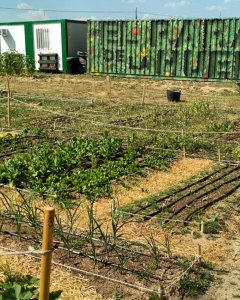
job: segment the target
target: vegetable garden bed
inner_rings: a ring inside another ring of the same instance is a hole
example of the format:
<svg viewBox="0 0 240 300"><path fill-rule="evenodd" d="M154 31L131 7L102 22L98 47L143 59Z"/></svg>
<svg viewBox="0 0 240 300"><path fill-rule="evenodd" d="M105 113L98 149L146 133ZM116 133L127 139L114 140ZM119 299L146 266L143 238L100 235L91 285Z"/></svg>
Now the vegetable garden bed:
<svg viewBox="0 0 240 300"><path fill-rule="evenodd" d="M2 231L9 236L4 242L15 241L24 248L26 244L38 246L41 227L37 215L46 202L56 207L58 211L56 219L56 250L54 254L57 261L67 264L72 267L78 267L131 283L138 283L153 290L159 290L159 282L168 298L175 299L193 297L196 285L204 292L211 282L211 277L200 263L189 269L192 261L188 252L184 258L171 253L171 235L178 230L183 233L186 228L181 226L174 231L167 225L168 221L179 219L184 224L193 219L201 222L204 209L230 195L234 196L239 186L239 123L239 95L233 84L228 83L226 89L219 89L219 98L210 99L207 89L218 88L218 84L186 83L182 91L183 100L179 103L168 103L165 98L165 89L175 89L178 83L149 81L145 101L140 101L142 94L142 82L136 86L136 80L128 79L112 79L112 99L106 97L105 78L75 77L40 75L28 80L13 78L12 120L14 129L22 131L19 135L0 137L0 183L6 186L0 189L2 196L2 215L4 219ZM194 167L194 156L205 160L204 166L210 165L209 158L219 161L218 165L211 171L178 186L160 196L161 186L160 181L173 165L179 167L175 182L179 183L184 171L180 165L185 160ZM155 299L156 295L144 294L110 283L104 284L105 280L92 278L92 283L105 296L127 299ZM142 214L144 217L130 217L119 212L118 197L122 199L125 195L121 191L132 188L132 196L121 202L128 203L137 199L135 185L143 183L144 175L154 180L153 173L158 175L154 189L155 198L148 190L150 184L139 187L141 195L149 195L149 199L144 199L126 208L128 213ZM16 200L14 195L10 197L9 187L22 189L22 200ZM0 104L0 121L4 124L5 110L4 97ZM158 239L160 229L166 234L162 248ZM174 282L181 273L185 274L169 289L165 288ZM144 222L158 216L161 222ZM207 228L216 227L215 223L208 222ZM145 244L140 236L140 231L144 232ZM27 221L30 227L21 224ZM78 230L83 224L84 230ZM230 164L223 164L226 159ZM26 195L31 195L31 202ZM185 252L184 243L181 250ZM191 228L196 230L195 224ZM99 215L97 209L102 211Z"/></svg>

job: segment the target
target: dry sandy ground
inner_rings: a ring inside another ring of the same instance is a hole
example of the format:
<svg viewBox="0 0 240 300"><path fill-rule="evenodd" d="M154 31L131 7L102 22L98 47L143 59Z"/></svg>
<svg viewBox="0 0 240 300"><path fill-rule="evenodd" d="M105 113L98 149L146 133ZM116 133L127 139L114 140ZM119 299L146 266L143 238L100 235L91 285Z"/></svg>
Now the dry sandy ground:
<svg viewBox="0 0 240 300"><path fill-rule="evenodd" d="M224 267L224 271L222 273L220 272L216 279L214 286L210 288L206 294L199 299L206 300L223 300L240 299L240 240L232 240L225 242L225 251L229 254L226 260L221 262Z"/></svg>
<svg viewBox="0 0 240 300"><path fill-rule="evenodd" d="M239 88L234 82L203 82L164 80L144 78L127 78L111 77L111 91L112 95L111 100L113 105L120 102L127 103L137 102L141 103L142 99L143 87L146 83L146 89L145 98L146 104L153 103L166 103L166 89L181 89L182 99L186 101L191 101L191 99L198 99L204 97L216 98L222 101L227 100L227 104L239 96ZM71 99L81 99L108 100L107 91L107 83L106 76L75 75L77 76L50 74L39 74L30 78L24 77L13 77L11 80L11 89L14 96L18 93L31 95L35 95L58 98ZM5 78L0 76L0 88L5 89Z"/></svg>

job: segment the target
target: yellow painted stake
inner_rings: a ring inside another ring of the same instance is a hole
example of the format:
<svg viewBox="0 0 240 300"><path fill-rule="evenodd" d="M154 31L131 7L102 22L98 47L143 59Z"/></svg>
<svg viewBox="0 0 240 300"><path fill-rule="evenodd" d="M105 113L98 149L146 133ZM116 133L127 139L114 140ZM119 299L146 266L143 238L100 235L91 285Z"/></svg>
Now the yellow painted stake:
<svg viewBox="0 0 240 300"><path fill-rule="evenodd" d="M42 255L41 264L40 284L39 295L39 300L49 300L50 282L51 263L52 257L52 252L47 253ZM47 207L44 210L44 215L43 236L42 249L43 251L52 250L53 246L54 221L55 208Z"/></svg>

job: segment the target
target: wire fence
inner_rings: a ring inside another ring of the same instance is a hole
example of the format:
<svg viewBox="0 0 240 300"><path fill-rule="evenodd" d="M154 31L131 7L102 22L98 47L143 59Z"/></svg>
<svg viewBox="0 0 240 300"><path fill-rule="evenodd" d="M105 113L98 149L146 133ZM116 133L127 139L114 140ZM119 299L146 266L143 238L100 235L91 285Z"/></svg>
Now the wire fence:
<svg viewBox="0 0 240 300"><path fill-rule="evenodd" d="M67 230L67 225L64 231L62 229L62 233L67 235L71 235L76 238L81 237L85 238L86 240L96 242L101 244L106 243L100 238L95 237L90 235L86 232L86 228L82 228L76 227L78 228L71 231ZM127 251L134 252L138 252L135 250L130 248L132 242L134 245L134 241L128 241L123 238L120 238L112 244L110 240L107 242L109 246L116 247ZM26 220L22 217L18 216L18 218L10 215L4 217L3 214L1 218L0 216L0 221L9 221L7 220L15 221L18 225L28 225L32 226L32 222ZM171 252L176 253L182 253L185 257L189 255L194 257L196 254L196 250L197 244L189 243L186 246L191 247L190 252L188 251L185 252L178 249L171 248ZM19 237L23 237L21 234L15 233L8 231L4 230L3 234L11 235ZM138 248L143 247L145 250L148 249L149 244L142 242L138 244ZM158 246L158 248L164 255L166 248ZM43 219L41 222L40 219L37 223L37 226L43 227ZM163 233L168 233L168 229L164 228ZM31 237L25 237L25 238L29 240L34 239ZM148 254L142 251L141 250L141 255ZM39 244L41 243L35 239L33 240ZM197 226L201 222L196 222ZM82 230L80 232L75 230ZM140 227L139 223L137 227ZM126 246L122 246L121 243L124 245ZM54 230L57 232L57 229ZM2 226L4 225L2 222ZM170 234L172 234L172 230ZM199 228L200 230L200 225ZM145 229L140 229L143 230Z"/></svg>
<svg viewBox="0 0 240 300"><path fill-rule="evenodd" d="M195 131L189 130L191 131L180 129L182 130L177 130L157 129L151 128L135 127L122 125L105 123L103 122L97 122L92 120L81 118L80 117L67 114L36 106L29 106L26 102L19 100L15 98L10 98L14 101L22 104L34 110L37 110L47 112L52 114L55 115L63 116L67 118L85 122L98 126L102 126L111 128L126 129L137 131L142 131L158 133L175 133L183 135L183 134L202 135L233 135L240 134L240 131L228 132L230 131Z"/></svg>
<svg viewBox="0 0 240 300"><path fill-rule="evenodd" d="M46 251L40 250L36 250L22 251L6 252L0 252L0 256L21 256L33 254L31 255L37 255L41 256L46 254L51 253L55 250L53 249L51 250L44 250Z"/></svg>
<svg viewBox="0 0 240 300"><path fill-rule="evenodd" d="M19 187L12 186L5 184L0 183L0 187L2 187L17 191L21 191L32 195L35 195L43 197L44 196L52 198L56 198L57 196L56 194L42 193L36 192L32 190L28 189L19 188Z"/></svg>
<svg viewBox="0 0 240 300"><path fill-rule="evenodd" d="M12 100L31 109L46 112L51 114L65 117L72 120L77 120L83 122L88 123L94 126L108 128L128 130L135 131L172 134L171 133L182 135L181 136L189 134L196 135L231 135L240 134L240 131L231 132L211 131L203 132L205 131L170 130L136 127L128 126L124 125L112 124L81 118L79 115L75 116L63 113L46 108L39 107L33 106L35 107L30 106L25 102L18 99L12 98ZM150 292L154 293L161 294L160 290L150 288L133 284L129 282L118 280L114 278L102 275L98 273L90 272L86 270L59 263L60 262L53 262L54 265L65 268L72 271L95 277L118 284L122 285L139 290L143 292ZM5 248L1 245L0 247L2 249L8 250L4 252L0 252L0 256L27 256L32 257L35 259L40 259L35 256L40 256L51 253L54 250L45 250L47 251L40 250L18 251ZM194 257L194 259L188 268L183 272L172 280L172 282L166 287L163 288L168 294L172 287L176 285L180 280L183 277L194 267L194 265L198 263L202 256L198 254L192 254ZM192 223L196 224L196 221L186 221L175 219L162 218L156 217L151 217L160 221L167 221L179 223ZM144 218L148 217L146 215L130 213L119 210L117 211L123 214ZM174 151L183 152L184 156L187 156L186 150L166 149L160 149L166 151ZM31 191L26 189L25 189L18 189L28 193L35 193ZM13 188L7 185L1 184L0 186L8 188ZM56 195L44 194L45 196L56 197ZM231 161L226 161L218 158L219 162L229 162ZM87 103L91 103L93 100L86 100ZM54 129L57 129L56 123L54 123ZM68 101L79 101L79 99L77 100L72 99ZM233 162L233 163L239 164L239 162ZM69 100L61 100L66 102ZM181 251L176 251L177 254Z"/></svg>
<svg viewBox="0 0 240 300"><path fill-rule="evenodd" d="M166 222L166 221L175 223L188 224L193 224L195 225L199 223L200 222L194 221L184 221L179 219L171 218L173 219L159 217L153 216L149 216L147 215L134 213L122 211L123 210L118 210L116 211L124 215L134 216L139 217L143 219L154 219L160 221Z"/></svg>
<svg viewBox="0 0 240 300"><path fill-rule="evenodd" d="M151 293L159 294L160 295L164 292L170 292L171 288L178 283L183 276L189 272L189 270L193 268L195 264L199 261L200 257L196 255L193 261L187 269L175 278L172 281L168 286L164 287L164 291L162 291L162 288L158 289L150 288L143 286L137 285L126 281L122 281L111 277L88 271L84 269L79 268L53 261L52 262L53 265L79 273L89 276L93 276L96 278L102 279L111 282L144 292ZM38 250L26 251L18 251L2 246L0 246L1 249L5 250L5 252L0 252L0 256L27 256L36 259L40 259L37 255L43 255L52 252L53 250L42 251ZM161 283L161 287L165 283Z"/></svg>

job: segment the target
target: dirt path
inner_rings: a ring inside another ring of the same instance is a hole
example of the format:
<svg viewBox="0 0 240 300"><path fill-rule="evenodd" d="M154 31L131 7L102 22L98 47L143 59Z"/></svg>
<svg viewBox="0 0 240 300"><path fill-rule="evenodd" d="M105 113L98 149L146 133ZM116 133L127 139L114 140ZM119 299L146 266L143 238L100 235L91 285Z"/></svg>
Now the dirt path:
<svg viewBox="0 0 240 300"><path fill-rule="evenodd" d="M228 260L225 261L222 267L222 271L219 271L214 285L211 287L205 295L200 297L199 299L204 300L223 300L240 299L240 240L232 240L224 242L227 243L226 248L228 250L229 256Z"/></svg>

